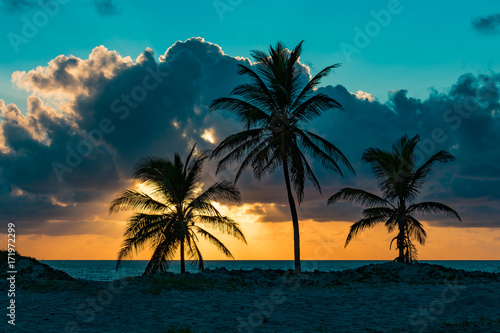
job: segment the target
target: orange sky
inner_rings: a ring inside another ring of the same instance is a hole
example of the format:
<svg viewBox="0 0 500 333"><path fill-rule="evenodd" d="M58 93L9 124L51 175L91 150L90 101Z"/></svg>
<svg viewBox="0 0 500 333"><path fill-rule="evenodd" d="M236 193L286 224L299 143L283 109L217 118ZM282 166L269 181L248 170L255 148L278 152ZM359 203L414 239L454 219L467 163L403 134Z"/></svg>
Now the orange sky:
<svg viewBox="0 0 500 333"><path fill-rule="evenodd" d="M393 260L397 255L395 250L389 250L389 242L395 234L388 235L383 225L364 231L344 249L344 244L350 222L315 222L310 221L301 221L301 240L302 260ZM20 232L22 226L18 227L16 249L22 254L46 260L114 260L121 243L124 224L121 219L128 214L114 216L115 220L105 220L114 226L107 229L110 235L96 235L88 234L68 236L24 235ZM293 242L291 222L275 223L258 222L259 216L246 214L250 206L245 205L240 207L220 207L221 211L239 221L248 241L246 245L228 236L216 233L231 251L237 260L293 260ZM500 260L500 230L487 228L453 228L433 227L424 222L428 237L426 246L418 245L419 260ZM221 260L226 258L211 245L202 241L201 248L206 260ZM147 249L133 259L149 259L149 252ZM2 235L1 244L6 244L6 236Z"/></svg>

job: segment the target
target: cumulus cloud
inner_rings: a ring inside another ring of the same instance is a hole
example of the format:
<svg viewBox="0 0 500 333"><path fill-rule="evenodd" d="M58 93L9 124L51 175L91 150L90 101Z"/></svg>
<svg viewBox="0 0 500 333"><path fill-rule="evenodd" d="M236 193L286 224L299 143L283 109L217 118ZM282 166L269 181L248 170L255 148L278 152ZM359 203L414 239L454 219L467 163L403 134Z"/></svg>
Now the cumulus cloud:
<svg viewBox="0 0 500 333"><path fill-rule="evenodd" d="M496 34L500 32L500 14L495 14L491 15L474 18L471 23L473 28L477 31L481 33L488 34Z"/></svg>
<svg viewBox="0 0 500 333"><path fill-rule="evenodd" d="M81 59L73 56L67 56L61 55L50 61L46 67L37 67L36 69L28 71L17 71L12 74L12 82L19 87L28 91L48 97L55 96L63 96L71 98L76 96L96 94L102 93L103 85L108 84L110 79L114 78L128 68L134 65L131 57L122 57L114 51L110 51L103 46L99 46L94 49L86 60Z"/></svg>
<svg viewBox="0 0 500 333"><path fill-rule="evenodd" d="M26 111L0 98L0 207L3 219L17 219L28 233L62 234L99 233L113 229L106 212L108 203L122 189L132 186L130 178L131 168L139 158L149 155L172 157L175 152L185 156L192 144L197 143L200 149L211 149L225 137L243 128L231 115L224 111L208 112L208 106L216 98L227 95L243 79L237 76L237 64L251 64L248 59L226 55L219 46L197 37L173 44L157 61L151 49L147 49L134 60L102 46L96 47L86 59L63 55L56 57L45 66L26 72L15 72L12 76L13 84L31 92ZM318 221L353 221L360 217L361 207L345 203L327 206L326 198L344 186L358 187L377 192L376 184L367 166L361 163L361 154L368 147L390 148L392 143L403 134L414 135L420 132L422 140L419 150L422 160L440 149L448 149L457 156L458 163L435 167L421 199L442 201L457 209L464 219L462 226L480 226L499 227L500 179L500 119L494 111L499 110L499 74L477 75L465 74L446 92L433 91L426 100L413 99L405 89L391 91L387 104L380 103L367 92L350 93L342 85L322 87L317 90L338 100L346 111L332 110L307 125L308 129L325 137L345 153L357 171L357 176L347 175L343 178L324 169L314 161L312 165L323 187L323 197L311 187L306 189L306 197L299 210L300 218ZM287 222L289 215L282 174L278 171L257 182L250 171L243 173L239 185L244 203L252 206L260 222ZM203 182L207 184L220 179L234 179L236 165L216 177L213 172L216 161L208 161ZM461 225L444 217L431 217L429 222L439 225ZM309 67L303 66L304 75L309 75Z"/></svg>
<svg viewBox="0 0 500 333"><path fill-rule="evenodd" d="M206 104L217 96L226 94L240 81L236 75L236 64L243 61L224 55L218 46L196 38L185 43L177 43L170 48L160 62L155 61L152 50L146 49L135 61L103 47L96 47L86 60L71 56L58 56L46 65L27 72L15 72L12 76L12 83L33 93L29 98L27 112L22 112L16 105L0 100L1 121L0 126L0 190L3 218L27 221L26 230L36 230L41 233L52 232L54 228L45 228L48 220L85 220L96 214L106 214L106 206L98 203L107 202L122 188L129 185L131 168L138 158L147 155L173 156L174 152L185 153L191 143L198 142L201 149L213 148L213 144L201 138L208 133L216 138L218 134L214 124L223 124L235 128L236 121L224 118L223 114L209 116ZM89 202L96 204L98 212L80 209ZM53 99L61 101L60 108L52 106ZM24 202L23 215L18 212Z"/></svg>

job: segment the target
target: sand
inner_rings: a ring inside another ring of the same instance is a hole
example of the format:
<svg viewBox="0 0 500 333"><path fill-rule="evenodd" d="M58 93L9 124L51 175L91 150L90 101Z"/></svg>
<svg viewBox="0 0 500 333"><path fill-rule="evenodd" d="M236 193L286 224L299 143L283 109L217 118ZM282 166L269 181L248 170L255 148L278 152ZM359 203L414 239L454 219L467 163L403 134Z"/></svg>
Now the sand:
<svg viewBox="0 0 500 333"><path fill-rule="evenodd" d="M16 332L168 332L169 328L191 327L191 332L439 332L500 332L500 274L470 273L425 264L411 265L388 263L367 266L343 272L325 272L307 273L298 277L288 271L228 271L221 269L186 275L165 274L152 277L140 277L108 282L61 280L53 277L44 279L43 274L32 280L25 278L16 297ZM7 327L5 318L1 327L7 331Z"/></svg>

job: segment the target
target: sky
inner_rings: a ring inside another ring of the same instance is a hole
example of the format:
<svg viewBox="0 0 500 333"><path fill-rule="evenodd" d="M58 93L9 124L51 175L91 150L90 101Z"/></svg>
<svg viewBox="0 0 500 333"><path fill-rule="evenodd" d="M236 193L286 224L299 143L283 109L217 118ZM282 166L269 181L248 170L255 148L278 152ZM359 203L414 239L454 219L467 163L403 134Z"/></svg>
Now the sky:
<svg viewBox="0 0 500 333"><path fill-rule="evenodd" d="M447 1L318 1L313 4L303 1L218 0L214 1L151 1L73 0L23 1L1 0L0 5L1 46L0 65L0 247L5 248L8 221L16 223L17 248L21 253L43 259L116 259L129 213L108 215L109 204L124 188L141 188L131 178L132 167L139 158L154 155L172 158L176 151L185 157L195 142L200 149L213 149L225 137L242 129L238 121L225 111L207 112L213 99L229 95L233 87L245 81L237 75L237 64L251 65L250 50L265 50L282 40L290 49L304 39L304 48L300 62L305 72L313 75L328 65L343 64L322 81L318 90L341 102L345 111L331 110L305 127L331 141L346 155L357 174L334 174L313 162L313 167L322 185L322 195L309 185L300 208L302 259L325 260L393 260L397 252L388 248L392 236L381 226L366 231L344 248L349 226L361 216L362 207L344 202L327 207L326 199L344 186L355 187L377 192L376 181L360 157L369 146L389 150L393 142L405 134L422 136L418 151L421 160L444 148L457 157L455 162L434 167L419 199L440 201L454 208L462 218L462 222L439 215L419 216L429 235L426 246L418 246L420 260L500 260L500 35L500 3L485 1L462 3ZM221 235L237 260L293 259L293 236L282 173L271 174L258 182L248 170L237 182L243 198L240 205L221 203L220 210L238 220L247 237L248 245ZM206 163L202 181L205 186L222 179L234 180L233 170L214 175L215 160ZM224 259L223 255L207 244L201 244L206 259ZM149 259L147 249L134 258Z"/></svg>

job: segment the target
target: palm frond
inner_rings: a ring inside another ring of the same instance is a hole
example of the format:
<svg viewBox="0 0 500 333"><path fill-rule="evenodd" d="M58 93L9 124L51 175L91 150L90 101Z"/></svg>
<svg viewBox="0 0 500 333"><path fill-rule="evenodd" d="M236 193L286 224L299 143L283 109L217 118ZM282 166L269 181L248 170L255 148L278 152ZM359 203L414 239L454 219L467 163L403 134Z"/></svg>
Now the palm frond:
<svg viewBox="0 0 500 333"><path fill-rule="evenodd" d="M255 129L251 129L231 135L225 139L212 151L211 158L216 158L223 154L224 152L231 151L230 155L235 155L228 162L237 161L242 158L243 154L254 145L256 145L262 138L265 133L265 130L261 128L257 128Z"/></svg>
<svg viewBox="0 0 500 333"><path fill-rule="evenodd" d="M330 205L340 200L345 200L361 204L367 206L371 207L379 205L394 207L390 202L383 198L379 196L366 191L360 189L348 188L343 188L335 194L330 197L327 202Z"/></svg>
<svg viewBox="0 0 500 333"><path fill-rule="evenodd" d="M241 200L241 196L240 192L234 184L228 181L220 181L222 182L217 182L206 190L191 202L202 201L216 201L225 200L234 202L239 203Z"/></svg>
<svg viewBox="0 0 500 333"><path fill-rule="evenodd" d="M155 249L145 270L144 275L153 274L159 272L163 272L167 271L169 261L173 260L174 255L176 251L180 244L179 240L174 238L169 238L164 239Z"/></svg>
<svg viewBox="0 0 500 333"><path fill-rule="evenodd" d="M326 95L321 93L317 93L309 98L299 105L297 107L293 112L291 118L292 121L300 121L306 123L313 119L318 117L323 114L326 110L333 109L343 109L341 105L334 99Z"/></svg>
<svg viewBox="0 0 500 333"><path fill-rule="evenodd" d="M341 64L335 64L325 68L313 77L304 87L301 92L297 97L292 105L291 109L296 109L310 94L319 83L320 83L321 79L328 75L330 71L336 68L340 67ZM342 109L342 107L337 101L334 102L339 105L335 107Z"/></svg>
<svg viewBox="0 0 500 333"><path fill-rule="evenodd" d="M193 263L196 262L199 270L204 272L204 260L201 252L199 248L196 243L197 237L195 233L196 232L190 232L190 237L188 237L188 254L193 261Z"/></svg>
<svg viewBox="0 0 500 333"><path fill-rule="evenodd" d="M407 230L408 236L409 236L417 240L420 244L424 245L427 237L427 234L423 227L423 226L420 221L411 216L408 216L409 221Z"/></svg>
<svg viewBox="0 0 500 333"><path fill-rule="evenodd" d="M190 216L199 215L222 216L215 206L210 201L194 200L188 204L186 214Z"/></svg>
<svg viewBox="0 0 500 333"><path fill-rule="evenodd" d="M134 166L133 175L134 178L142 182L152 181L155 182L161 182L162 174L164 174L165 170L173 167L172 162L167 159L163 159L159 157L153 156L149 156L140 159Z"/></svg>
<svg viewBox="0 0 500 333"><path fill-rule="evenodd" d="M152 230L158 229L159 230L167 224L172 220L172 216L167 214L151 214L137 213L131 217L127 224L124 234L125 237L134 237L143 233L146 233Z"/></svg>
<svg viewBox="0 0 500 333"><path fill-rule="evenodd" d="M272 161L272 145L273 137L269 137L264 140L259 139L260 143L254 147L250 151L246 153L247 155L240 164L240 166L235 176L235 182L237 182L241 175L244 169L251 165L255 177L260 180L263 174L267 171L266 168L267 164ZM224 161L225 158L220 161Z"/></svg>
<svg viewBox="0 0 500 333"><path fill-rule="evenodd" d="M397 192L395 185L398 181L399 162L397 157L390 153L382 151L376 148L367 148L363 154L362 160L370 165L371 170L377 179L377 183L385 198L393 199L397 197Z"/></svg>
<svg viewBox="0 0 500 333"><path fill-rule="evenodd" d="M455 157L450 153L446 151L442 150L428 159L425 163L416 170L414 174L410 185L409 186L409 190L408 197L412 199L418 194L418 192L422 187L427 177L431 171L432 167L435 163L447 163L455 160Z"/></svg>
<svg viewBox="0 0 500 333"><path fill-rule="evenodd" d="M461 221L461 219L457 212L448 206L444 204L436 202L419 202L421 203L411 204L408 208L408 212L415 212L427 214L430 213L443 213L453 218L455 218Z"/></svg>
<svg viewBox="0 0 500 333"><path fill-rule="evenodd" d="M245 75L250 78L250 82L254 85L256 89L261 92L260 98L266 102L267 106L273 109L277 108L277 105L276 105L272 95L265 83L256 72L255 72L250 68L244 65L239 64L238 67L239 68L238 75ZM241 85L233 90L231 94L235 94L239 95L238 90Z"/></svg>
<svg viewBox="0 0 500 333"><path fill-rule="evenodd" d="M397 210L395 208L385 207L369 207L371 208L366 208L363 210L363 214L364 218L368 218L374 216L385 216L384 220L388 220L387 221L393 217L397 214Z"/></svg>
<svg viewBox="0 0 500 333"><path fill-rule="evenodd" d="M211 105L209 110L221 109L226 110L234 114L239 121L246 124L247 129L265 124L269 119L269 115L260 109L259 106L254 105L247 101L242 100L237 98L227 97L216 99ZM258 103L262 105L262 102Z"/></svg>
<svg viewBox="0 0 500 333"><path fill-rule="evenodd" d="M237 239L242 241L247 244L246 238L240 228L238 223L232 219L226 216L199 215L198 217L202 223L219 229L222 232L233 236Z"/></svg>
<svg viewBox="0 0 500 333"><path fill-rule="evenodd" d="M156 226L146 230L142 230L127 238L123 242L120 250L117 257L117 263L116 268L117 270L122 260L129 257L134 253L141 251L145 247L147 243L153 244L163 238L163 226L157 227Z"/></svg>
<svg viewBox="0 0 500 333"><path fill-rule="evenodd" d="M110 205L109 213L115 213L124 210L130 210L139 209L145 211L160 213L170 211L171 207L152 198L152 197L145 193L134 190L124 190L119 198L114 199Z"/></svg>
<svg viewBox="0 0 500 333"><path fill-rule="evenodd" d="M349 244L351 240L355 237L362 231L368 228L372 228L373 227L378 223L384 220L385 216L386 215L380 215L378 216L370 216L366 218L361 219L357 221L350 226L350 230L347 238L345 244L345 248Z"/></svg>
<svg viewBox="0 0 500 333"><path fill-rule="evenodd" d="M303 158L299 148L295 145L295 141L287 147L287 153L285 158L287 159L287 164L289 171L290 177L296 193L299 204L303 201L305 182L307 175L307 173Z"/></svg>
<svg viewBox="0 0 500 333"><path fill-rule="evenodd" d="M315 144L320 146L332 159L336 161L340 161L344 166L348 168L349 171L355 174L354 169L348 160L342 152L334 145L323 138L309 131L303 131Z"/></svg>
<svg viewBox="0 0 500 333"><path fill-rule="evenodd" d="M211 243L216 246L218 250L222 252L228 257L234 259L233 255L231 253L223 243L210 233L207 231L197 226L193 226L197 233L198 233L206 239Z"/></svg>

